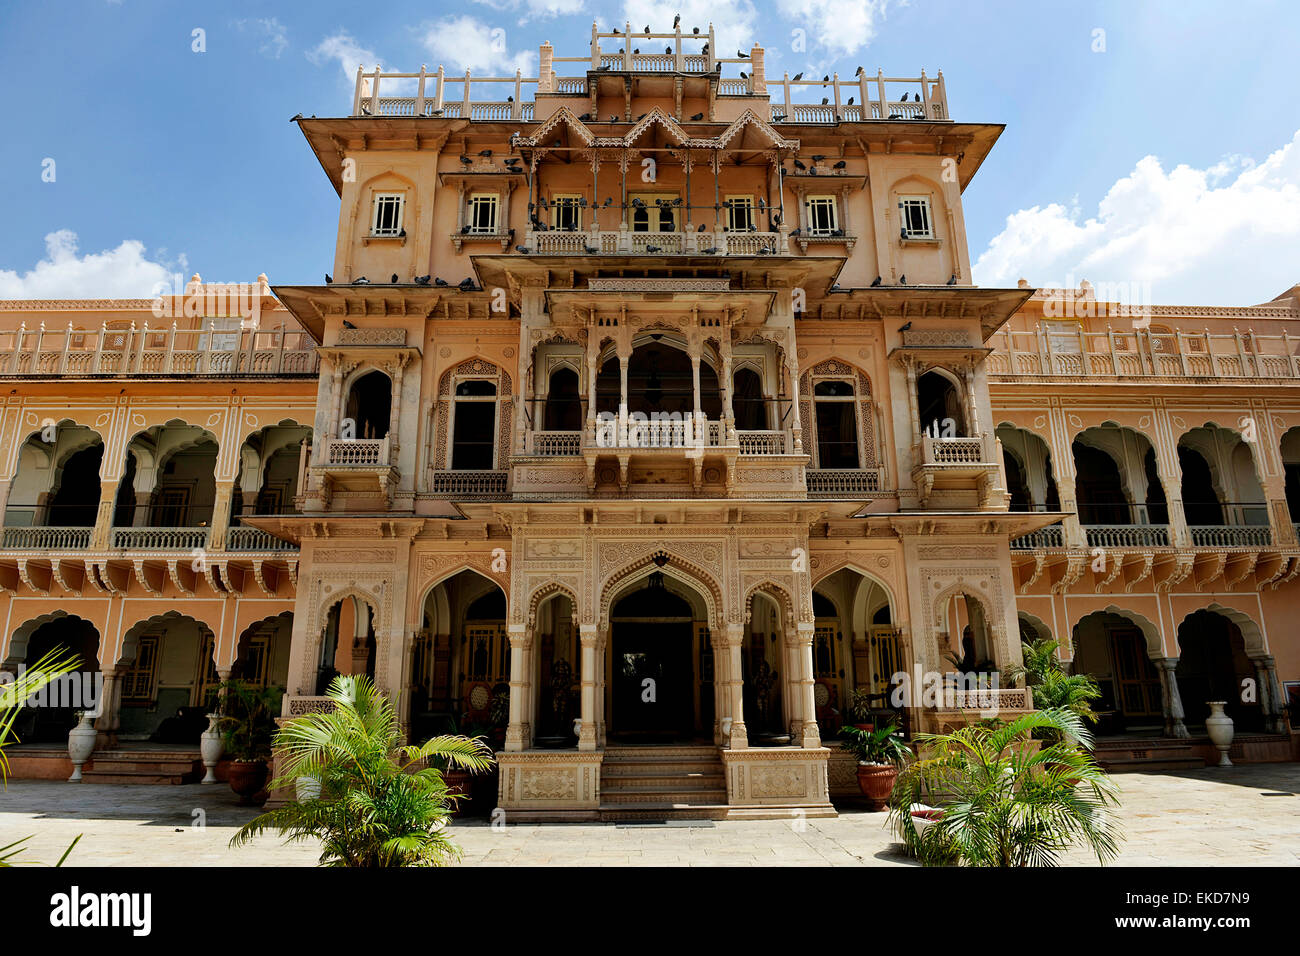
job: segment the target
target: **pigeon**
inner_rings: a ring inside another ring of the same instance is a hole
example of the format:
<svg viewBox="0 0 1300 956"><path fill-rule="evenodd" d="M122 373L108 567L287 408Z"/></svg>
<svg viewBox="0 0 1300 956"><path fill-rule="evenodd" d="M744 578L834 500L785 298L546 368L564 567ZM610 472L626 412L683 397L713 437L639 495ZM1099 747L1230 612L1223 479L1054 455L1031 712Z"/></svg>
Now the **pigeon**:
<svg viewBox="0 0 1300 956"><path fill-rule="evenodd" d="M824 86L828 83L830 79L829 75L824 75L822 82L823 87Z"/></svg>
<svg viewBox="0 0 1300 956"><path fill-rule="evenodd" d="M680 14L676 14L674 18L673 25L674 31L679 27L681 19Z"/></svg>
<svg viewBox="0 0 1300 956"><path fill-rule="evenodd" d="M672 55L673 52L672 47L666 47L665 50L665 54L668 55Z"/></svg>
<svg viewBox="0 0 1300 956"><path fill-rule="evenodd" d="M369 284L368 278L364 276L361 276L353 280L352 284L356 285L359 284Z"/></svg>
<svg viewBox="0 0 1300 956"><path fill-rule="evenodd" d="M845 160L841 160L832 165L833 169L841 170L846 168L847 164Z"/></svg>
<svg viewBox="0 0 1300 956"><path fill-rule="evenodd" d="M797 237L801 235L801 228L797 228L792 230L790 234L791 237Z"/></svg>
<svg viewBox="0 0 1300 956"><path fill-rule="evenodd" d="M814 155L811 157L814 163L820 163L826 158L825 155Z"/></svg>
<svg viewBox="0 0 1300 956"><path fill-rule="evenodd" d="M592 118L590 113L585 113L578 116L579 121L584 122L589 122Z"/></svg>
<svg viewBox="0 0 1300 956"><path fill-rule="evenodd" d="M899 281L899 285L906 285L907 283L905 275L901 275Z"/></svg>
<svg viewBox="0 0 1300 956"><path fill-rule="evenodd" d="M515 102L513 101L513 97L512 95L508 95L507 100L507 102L511 103Z"/></svg>
<svg viewBox="0 0 1300 956"><path fill-rule="evenodd" d="M692 30L693 34L698 35L700 31L700 27L693 27Z"/></svg>
<svg viewBox="0 0 1300 956"><path fill-rule="evenodd" d="M478 151L478 156L483 157L491 157L493 152L491 149L486 149Z"/></svg>
<svg viewBox="0 0 1300 956"><path fill-rule="evenodd" d="M303 114L300 112L291 117L290 122L295 122L303 118Z"/></svg>
<svg viewBox="0 0 1300 956"><path fill-rule="evenodd" d="M829 101L827 97L823 97L821 101L821 105L827 105Z"/></svg>
<svg viewBox="0 0 1300 956"><path fill-rule="evenodd" d="M612 197L607 197L603 205L605 207L609 207L612 203Z"/></svg>
<svg viewBox="0 0 1300 956"><path fill-rule="evenodd" d="M467 166L472 165L472 160L467 156L461 155L459 159L462 164Z"/></svg>
<svg viewBox="0 0 1300 956"><path fill-rule="evenodd" d="M908 100L909 93L905 92L900 99L900 102L907 102Z"/></svg>
<svg viewBox="0 0 1300 956"><path fill-rule="evenodd" d="M342 323L344 329L355 330L356 326L348 320L344 319Z"/></svg>
<svg viewBox="0 0 1300 956"><path fill-rule="evenodd" d="M850 106L854 105L854 100L856 99L852 96L850 96L846 104Z"/></svg>
<svg viewBox="0 0 1300 956"><path fill-rule="evenodd" d="M468 223L461 228L460 232L463 236L470 232L471 227Z"/></svg>
<svg viewBox="0 0 1300 956"><path fill-rule="evenodd" d="M702 223L699 227L697 231L698 233L702 233L706 231L706 224Z"/></svg>
<svg viewBox="0 0 1300 956"><path fill-rule="evenodd" d="M873 288L882 286L882 278L879 274L869 285Z"/></svg>
<svg viewBox="0 0 1300 956"><path fill-rule="evenodd" d="M636 208L645 208L645 202L638 197L634 197L632 201L632 205Z"/></svg>
<svg viewBox="0 0 1300 956"><path fill-rule="evenodd" d="M434 282L435 287L448 287L449 283L439 277L435 277Z"/></svg>
<svg viewBox="0 0 1300 956"><path fill-rule="evenodd" d="M609 118L608 122L617 122L617 116L612 114Z"/></svg>
<svg viewBox="0 0 1300 956"><path fill-rule="evenodd" d="M776 114L772 117L774 122L783 122L787 118L786 114Z"/></svg>
<svg viewBox="0 0 1300 956"><path fill-rule="evenodd" d="M415 284L425 286L429 285L431 277L431 275L426 275L422 276L418 276L414 277Z"/></svg>
<svg viewBox="0 0 1300 956"><path fill-rule="evenodd" d="M704 117L704 113L700 112L691 116L691 121L701 121Z"/></svg>
<svg viewBox="0 0 1300 956"><path fill-rule="evenodd" d="M863 67L859 65L856 70L854 76L857 77L861 76L863 73Z"/></svg>
<svg viewBox="0 0 1300 956"><path fill-rule="evenodd" d="M633 51L634 56L635 55L639 55L640 51L639 48L635 48Z"/></svg>
<svg viewBox="0 0 1300 956"><path fill-rule="evenodd" d="M526 255L530 253L530 249L521 245L516 246L517 251L521 253Z"/></svg>
<svg viewBox="0 0 1300 956"><path fill-rule="evenodd" d="M400 238L405 238L406 236L406 232L404 228L399 231L398 236Z"/></svg>
<svg viewBox="0 0 1300 956"><path fill-rule="evenodd" d="M803 171L807 169L807 166L799 160L795 158L794 165L796 169Z"/></svg>
<svg viewBox="0 0 1300 956"><path fill-rule="evenodd" d="M700 250L705 254L711 255L715 254L719 251L719 247L711 247Z"/></svg>
<svg viewBox="0 0 1300 956"><path fill-rule="evenodd" d="M792 78L792 82L797 82L801 80L803 76L803 72L799 72Z"/></svg>
<svg viewBox="0 0 1300 956"><path fill-rule="evenodd" d="M327 273L325 276L325 282L328 286L333 283L333 278Z"/></svg>
<svg viewBox="0 0 1300 956"><path fill-rule="evenodd" d="M772 221L773 225L778 226L782 224L783 218L781 214L778 212L772 215Z"/></svg>
<svg viewBox="0 0 1300 956"><path fill-rule="evenodd" d="M458 284L458 288L462 290L475 290L475 283L472 277L467 277Z"/></svg>
<svg viewBox="0 0 1300 956"><path fill-rule="evenodd" d="M957 277L954 272L950 277L950 278L946 284L950 286L953 286L957 284Z"/></svg>
<svg viewBox="0 0 1300 956"><path fill-rule="evenodd" d="M843 291L839 283L835 282L830 286L828 291L833 292Z"/></svg>
<svg viewBox="0 0 1300 956"><path fill-rule="evenodd" d="M598 247L586 246L584 245L585 252L590 255L595 255L600 251Z"/></svg>
<svg viewBox="0 0 1300 956"><path fill-rule="evenodd" d="M397 284L399 279L398 274L394 273L391 277L390 284Z"/></svg>
<svg viewBox="0 0 1300 956"><path fill-rule="evenodd" d="M738 50L737 55L738 58L747 59L748 55L742 51Z"/></svg>
<svg viewBox="0 0 1300 956"><path fill-rule="evenodd" d="M651 245L647 245L645 251L648 253L657 253L662 251L662 247L659 247Z"/></svg>
<svg viewBox="0 0 1300 956"><path fill-rule="evenodd" d="M740 74L740 78L744 79L748 79L748 74L744 71L740 71L739 76Z"/></svg>
<svg viewBox="0 0 1300 956"><path fill-rule="evenodd" d="M650 35L651 31L650 26L647 24L644 28L644 32L646 35Z"/></svg>

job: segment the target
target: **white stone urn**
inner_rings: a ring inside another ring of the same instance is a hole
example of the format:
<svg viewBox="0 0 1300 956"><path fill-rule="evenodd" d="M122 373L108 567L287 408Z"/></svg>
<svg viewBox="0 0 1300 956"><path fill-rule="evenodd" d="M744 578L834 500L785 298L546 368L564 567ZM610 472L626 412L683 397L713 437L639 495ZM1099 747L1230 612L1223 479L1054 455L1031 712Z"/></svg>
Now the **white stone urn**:
<svg viewBox="0 0 1300 956"><path fill-rule="evenodd" d="M296 777L295 784L295 794L298 802L302 803L319 798L321 791L321 784L318 778L311 776Z"/></svg>
<svg viewBox="0 0 1300 956"><path fill-rule="evenodd" d="M1211 701L1206 703L1212 711L1206 721L1207 732L1211 741L1222 754L1218 767L1229 767L1234 766L1229 758L1228 753L1234 737L1234 725L1232 719L1223 712L1227 701Z"/></svg>
<svg viewBox="0 0 1300 956"><path fill-rule="evenodd" d="M91 712L79 712L79 722L68 734L68 753L73 766L73 772L68 782L82 782L82 768L93 752L97 735Z"/></svg>
<svg viewBox="0 0 1300 956"><path fill-rule="evenodd" d="M582 722L581 718L574 718L572 724L572 728L574 736L580 737L581 734Z"/></svg>
<svg viewBox="0 0 1300 956"><path fill-rule="evenodd" d="M200 753L206 772L200 783L205 784L214 784L218 782L214 771L223 751L223 741L221 733L218 729L217 725L221 715L213 713L206 715L209 722L207 729L200 735Z"/></svg>

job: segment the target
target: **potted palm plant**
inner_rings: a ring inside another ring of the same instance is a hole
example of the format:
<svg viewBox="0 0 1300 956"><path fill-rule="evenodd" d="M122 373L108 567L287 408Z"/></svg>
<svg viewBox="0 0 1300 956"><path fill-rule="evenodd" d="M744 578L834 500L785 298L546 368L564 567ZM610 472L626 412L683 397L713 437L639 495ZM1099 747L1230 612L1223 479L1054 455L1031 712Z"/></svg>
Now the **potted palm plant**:
<svg viewBox="0 0 1300 956"><path fill-rule="evenodd" d="M220 725L226 754L230 757L229 780L231 788L240 798L241 805L250 805L255 796L263 791L267 780L272 738L275 732L274 710L281 697L280 688L259 688L237 679L222 682L220 689L224 692Z"/></svg>
<svg viewBox="0 0 1300 956"><path fill-rule="evenodd" d="M864 730L854 727L842 727L841 746L858 760L857 775L859 786L873 810L884 810L899 774L899 766L912 755L897 726L892 724L879 729Z"/></svg>
<svg viewBox="0 0 1300 956"><path fill-rule="evenodd" d="M366 676L335 676L326 694L336 704L332 712L308 714L288 721L274 738L280 773L270 786L289 790L302 778L318 781L318 789L307 798L264 813L245 825L230 841L231 847L243 845L262 832L274 830L291 841L318 841L321 847L320 865L352 867L396 867L441 865L459 854L447 827L454 799L437 764L478 772L492 767L492 751L481 741L453 735L435 737L418 746L401 746L401 723L391 703Z"/></svg>
<svg viewBox="0 0 1300 956"><path fill-rule="evenodd" d="M874 725L871 704L871 697L867 692L856 690L851 692L846 708L848 722L860 730L874 730Z"/></svg>

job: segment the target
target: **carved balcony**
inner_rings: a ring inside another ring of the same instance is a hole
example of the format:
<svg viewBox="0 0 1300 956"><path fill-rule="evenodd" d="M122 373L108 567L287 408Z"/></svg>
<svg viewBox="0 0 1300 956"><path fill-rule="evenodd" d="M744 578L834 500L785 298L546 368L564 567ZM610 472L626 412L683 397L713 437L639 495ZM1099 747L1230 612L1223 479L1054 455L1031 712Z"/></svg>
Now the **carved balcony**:
<svg viewBox="0 0 1300 956"><path fill-rule="evenodd" d="M1000 442L992 432L970 437L936 438L926 432L914 450L913 478L922 504L929 507L933 497L941 507L977 507L981 509L1005 507L1007 499L1003 487Z"/></svg>

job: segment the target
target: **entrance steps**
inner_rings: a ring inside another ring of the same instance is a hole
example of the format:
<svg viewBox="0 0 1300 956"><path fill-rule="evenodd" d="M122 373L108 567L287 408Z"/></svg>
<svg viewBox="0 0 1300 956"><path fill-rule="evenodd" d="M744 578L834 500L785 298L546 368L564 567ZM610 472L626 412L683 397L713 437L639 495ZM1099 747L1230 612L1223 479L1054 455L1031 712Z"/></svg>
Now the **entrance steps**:
<svg viewBox="0 0 1300 956"><path fill-rule="evenodd" d="M97 751L92 754L91 761L83 770L84 783L117 784L186 784L199 782L204 772L202 761L196 750L183 749L179 750L113 750Z"/></svg>
<svg viewBox="0 0 1300 956"><path fill-rule="evenodd" d="M1100 767L1110 773L1200 769L1206 766L1206 761L1192 742L1184 739L1157 737L1146 738L1125 737L1097 739L1093 753Z"/></svg>
<svg viewBox="0 0 1300 956"><path fill-rule="evenodd" d="M600 817L602 821L721 819L727 815L728 807L724 770L718 748L711 746L644 746L606 747L601 766L601 798Z"/></svg>

